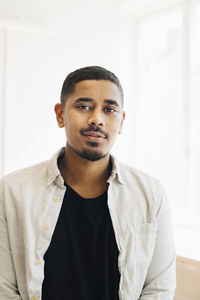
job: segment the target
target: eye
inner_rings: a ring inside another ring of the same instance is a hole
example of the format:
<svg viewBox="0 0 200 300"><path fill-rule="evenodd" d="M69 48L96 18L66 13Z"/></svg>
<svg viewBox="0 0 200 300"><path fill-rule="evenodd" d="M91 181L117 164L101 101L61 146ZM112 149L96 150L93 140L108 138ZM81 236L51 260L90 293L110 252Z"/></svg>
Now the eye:
<svg viewBox="0 0 200 300"><path fill-rule="evenodd" d="M115 109L110 107L106 107L104 110L107 112L112 113L116 111Z"/></svg>
<svg viewBox="0 0 200 300"><path fill-rule="evenodd" d="M78 105L77 108L84 110L91 110L91 107L87 105Z"/></svg>

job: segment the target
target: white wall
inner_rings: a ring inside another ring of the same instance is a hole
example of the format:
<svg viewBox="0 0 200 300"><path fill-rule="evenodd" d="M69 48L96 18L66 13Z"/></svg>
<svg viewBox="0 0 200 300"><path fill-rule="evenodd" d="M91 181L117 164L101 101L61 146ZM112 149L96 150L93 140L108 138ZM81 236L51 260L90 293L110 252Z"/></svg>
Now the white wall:
<svg viewBox="0 0 200 300"><path fill-rule="evenodd" d="M54 105L59 99L60 91L62 83L67 74L77 68L88 65L101 65L116 73L121 80L125 90L126 102L126 110L130 112L133 105L133 67L132 63L133 39L133 20L128 10L122 5L122 1L84 1L79 0L61 1L27 1L23 0L15 2L10 0L4 1L0 0L0 61L4 62L0 66L1 91L0 95L1 107L0 113L5 117L0 119L1 141L1 153L0 176L15 170L50 157L57 149L65 144L64 131L57 128L53 109ZM127 115L127 126L122 137L113 150L120 158L129 157L123 153L133 155L134 143L129 144L131 134L133 139L133 130L134 122L133 113ZM129 145L123 145L126 140Z"/></svg>

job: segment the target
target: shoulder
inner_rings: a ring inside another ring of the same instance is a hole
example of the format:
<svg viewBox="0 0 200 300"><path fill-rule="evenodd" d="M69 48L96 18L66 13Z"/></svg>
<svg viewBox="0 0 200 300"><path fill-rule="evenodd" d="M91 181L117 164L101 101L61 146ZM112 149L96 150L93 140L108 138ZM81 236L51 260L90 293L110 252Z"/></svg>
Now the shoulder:
<svg viewBox="0 0 200 300"><path fill-rule="evenodd" d="M137 169L126 164L122 162L117 161L117 167L119 175L119 180L121 180L127 190L131 191L134 195L138 195L139 196L135 198L141 199L139 201L142 199L149 203L153 204L153 203L157 206L159 206L162 201L166 199L166 193L164 188L159 179L155 178L155 177Z"/></svg>
<svg viewBox="0 0 200 300"><path fill-rule="evenodd" d="M22 169L21 169L6 175L0 179L0 187L4 186L9 187L7 186L14 187L18 187L22 185L26 185L28 183L37 181L43 179L41 180L45 180L46 177L47 179L48 165L48 160Z"/></svg>
<svg viewBox="0 0 200 300"><path fill-rule="evenodd" d="M25 168L19 170L11 173L3 177L0 181L0 188L2 185L7 186L13 187L22 186L26 186L27 184L27 187L36 185L48 184L54 180L59 173L58 167L57 164L57 160L60 155L62 155L64 148L61 148L48 160L42 162Z"/></svg>
<svg viewBox="0 0 200 300"><path fill-rule="evenodd" d="M156 187L158 188L162 188L162 186L159 180L153 176L135 168L128 165L122 162L118 161L117 161L119 173L122 180L125 184L129 184L133 183L133 181L139 185L146 188L152 189Z"/></svg>

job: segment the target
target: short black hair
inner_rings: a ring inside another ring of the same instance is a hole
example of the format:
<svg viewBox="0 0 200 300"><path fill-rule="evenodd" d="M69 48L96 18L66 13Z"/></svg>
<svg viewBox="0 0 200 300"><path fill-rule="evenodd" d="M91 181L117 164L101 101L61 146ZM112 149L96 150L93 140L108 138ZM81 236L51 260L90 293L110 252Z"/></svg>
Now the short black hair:
<svg viewBox="0 0 200 300"><path fill-rule="evenodd" d="M123 106L124 99L123 90L120 82L118 78L115 74L108 70L102 67L98 66L87 66L89 67L84 67L76 70L67 75L62 86L60 99L63 106L65 105L67 97L68 96L74 92L76 84L81 81L86 80L108 80L114 83L118 88L121 95L122 100L122 104Z"/></svg>

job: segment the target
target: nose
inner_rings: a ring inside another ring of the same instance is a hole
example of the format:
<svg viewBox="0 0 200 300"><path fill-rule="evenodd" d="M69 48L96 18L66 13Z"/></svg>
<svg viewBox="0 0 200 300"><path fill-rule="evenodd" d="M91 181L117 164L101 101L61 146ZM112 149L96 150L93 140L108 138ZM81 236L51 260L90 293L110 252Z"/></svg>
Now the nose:
<svg viewBox="0 0 200 300"><path fill-rule="evenodd" d="M88 119L88 124L89 126L93 125L94 126L98 126L103 127L105 125L105 121L103 115L103 113L102 112L98 110L93 110L95 111L92 111Z"/></svg>

